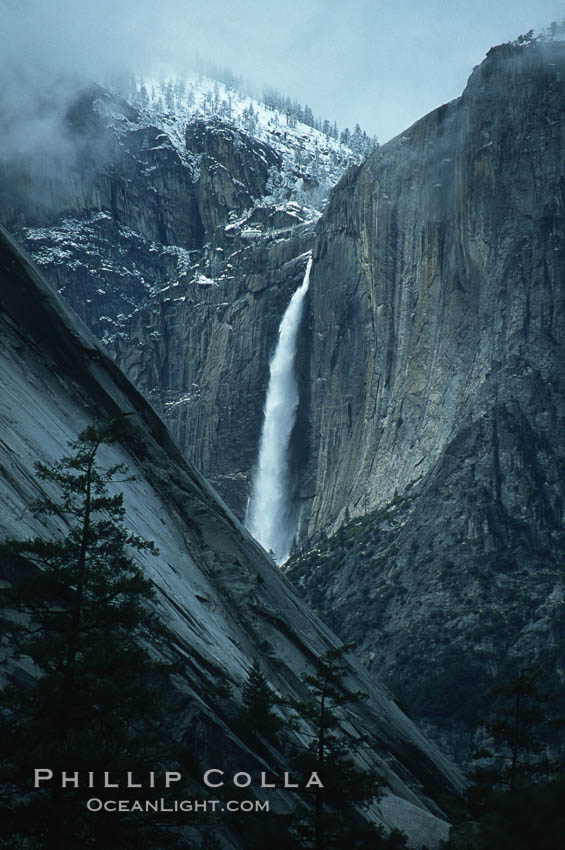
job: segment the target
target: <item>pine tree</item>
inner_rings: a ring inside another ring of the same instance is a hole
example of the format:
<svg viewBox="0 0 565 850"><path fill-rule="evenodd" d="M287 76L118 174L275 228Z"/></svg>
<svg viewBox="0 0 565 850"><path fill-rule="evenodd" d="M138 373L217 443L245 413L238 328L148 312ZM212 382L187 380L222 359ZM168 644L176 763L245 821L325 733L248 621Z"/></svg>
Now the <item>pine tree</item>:
<svg viewBox="0 0 565 850"><path fill-rule="evenodd" d="M554 696L540 688L540 675L532 669L522 669L511 679L496 686L487 693L496 698L491 720L481 725L490 738L490 745L477 752L478 765L472 772L473 783L468 792L469 809L473 818L479 821L482 846L499 850L527 850L534 846L541 846L540 841L543 833L543 847L549 850L558 850L562 845L564 824L563 792L565 788L565 777L557 771L563 768L558 759L548 758L547 752L559 742L553 732L563 727L563 722L547 710Z"/></svg>
<svg viewBox="0 0 565 850"><path fill-rule="evenodd" d="M552 698L539 687L539 673L531 669L522 669L510 680L491 689L488 693L498 699L493 718L483 726L491 738L493 746L490 750L483 750L480 755L491 760L491 774L495 785L508 788L512 792L521 784L527 784L533 776L550 772L551 766L544 753L544 740L543 727L547 725L547 704Z"/></svg>
<svg viewBox="0 0 565 850"><path fill-rule="evenodd" d="M175 92L174 87L172 81L168 81L164 87L164 93L165 101L167 108L171 111L173 111L175 107Z"/></svg>
<svg viewBox="0 0 565 850"><path fill-rule="evenodd" d="M254 661L242 693L242 706L240 714L240 725L243 735L254 738L260 736L276 744L276 737L283 724L282 718L273 711L273 707L276 703L276 698L270 686L262 672L257 661Z"/></svg>
<svg viewBox="0 0 565 850"><path fill-rule="evenodd" d="M220 99L220 95L219 84L215 80L213 88L213 96L212 107L214 113L218 113L219 109Z"/></svg>
<svg viewBox="0 0 565 850"><path fill-rule="evenodd" d="M343 730L336 709L367 696L359 692L351 693L344 688L343 679L346 673L342 658L351 649L350 645L328 651L318 662L318 672L314 675L304 674L303 679L308 691L307 699L294 702L294 707L300 717L309 721L314 731L309 745L296 755L294 767L306 777L316 773L324 787L313 784L311 792L314 797L312 818L300 825L301 846L322 850L345 847L362 848L385 846L377 843L383 839L382 832L364 820L358 810L378 797L382 783L381 779L374 771L360 767L351 757L363 747L363 740Z"/></svg>
<svg viewBox="0 0 565 850"><path fill-rule="evenodd" d="M149 98L147 90L145 84L142 83L139 90L139 101L142 107L147 107L149 103Z"/></svg>
<svg viewBox="0 0 565 850"><path fill-rule="evenodd" d="M306 104L303 111L303 119L302 119L305 124L309 126L314 127L315 122L313 113L311 108Z"/></svg>
<svg viewBox="0 0 565 850"><path fill-rule="evenodd" d="M496 794L487 813L481 818L480 829L480 847L490 850L532 850L532 848L547 850L562 850L565 831L565 772L550 781L533 784L528 787L522 787L513 792L500 792Z"/></svg>
<svg viewBox="0 0 565 850"><path fill-rule="evenodd" d="M6 581L1 600L4 609L2 646L11 661L12 671L0 695L0 737L4 743L1 769L3 813L0 825L0 846L45 847L54 850L90 846L94 838L106 850L131 846L163 848L177 845L174 835L155 818L88 813L84 804L89 797L103 799L117 792L103 788L103 771L124 778L128 770L144 777L168 758L162 728L168 665L155 661L145 646L165 647L167 634L147 605L153 600L153 588L134 558L135 552L157 554L153 544L127 531L122 493L110 492L116 476L128 475L121 463L104 468L97 461L101 444L119 441L125 426L122 419L103 426L88 426L70 446L72 452L53 465L36 464L37 475L49 493L35 507L38 517L63 519L67 529L64 539L40 537L24 540L6 540L0 547L0 561ZM60 776L77 772L83 784L89 770L94 774L94 788L61 788ZM33 788L34 768L51 769L55 780L40 788Z"/></svg>

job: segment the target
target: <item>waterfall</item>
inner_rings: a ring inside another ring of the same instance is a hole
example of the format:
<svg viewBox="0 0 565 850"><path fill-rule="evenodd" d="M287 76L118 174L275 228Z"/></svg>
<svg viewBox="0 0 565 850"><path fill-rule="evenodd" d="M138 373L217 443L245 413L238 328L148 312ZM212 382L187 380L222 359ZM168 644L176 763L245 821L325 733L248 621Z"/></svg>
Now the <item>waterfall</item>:
<svg viewBox="0 0 565 850"><path fill-rule="evenodd" d="M264 419L259 448L258 466L254 479L245 524L250 532L267 551L273 551L280 565L288 558L295 531L290 502L289 485L289 441L295 422L298 403L298 391L294 370L297 334L302 315L304 300L308 288L312 259L310 255L302 284L293 295L280 323L278 342L270 366L270 376L264 410Z"/></svg>

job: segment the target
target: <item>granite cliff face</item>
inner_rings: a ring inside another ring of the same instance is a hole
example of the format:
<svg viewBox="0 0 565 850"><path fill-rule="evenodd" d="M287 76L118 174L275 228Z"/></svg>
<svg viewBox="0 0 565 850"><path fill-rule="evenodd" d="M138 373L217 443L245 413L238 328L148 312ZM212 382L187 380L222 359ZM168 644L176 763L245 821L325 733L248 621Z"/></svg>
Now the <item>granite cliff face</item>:
<svg viewBox="0 0 565 850"><path fill-rule="evenodd" d="M476 722L480 694L513 667L532 663L548 671L559 691L563 685L563 586L565 415L563 372L565 329L565 75L565 45L536 44L523 48L508 45L493 49L472 75L462 97L428 115L342 179L319 226L311 280L308 354L302 368L310 462L301 475L312 506L304 520L303 536L318 537L318 547L291 567L289 575L303 586L307 597L344 637L357 639L366 662L395 686L413 713L442 727L460 757L468 755L464 724ZM331 532L351 518L350 524L327 544L318 536L321 529Z"/></svg>
<svg viewBox="0 0 565 850"><path fill-rule="evenodd" d="M52 143L42 158L23 158L0 167L2 187L1 222L29 248L37 262L99 338L115 327L116 322L177 274L178 267L187 265L190 252L202 248L204 232L190 171L169 138L158 127L142 125L138 111L122 99L97 86L87 86L71 99ZM52 149L53 145L62 149L61 162Z"/></svg>
<svg viewBox="0 0 565 850"><path fill-rule="evenodd" d="M425 117L342 180L318 229L310 302L311 352L303 374L310 393L309 415L314 496L308 533L333 526L348 508L352 515L391 501L395 492L422 478L442 459L451 441L473 431L482 447L483 469L477 477L487 487L492 506L518 518L534 502L543 525L561 522L561 487L553 453L563 446L562 393L564 243L563 238L563 44L518 49L507 45L493 50L471 77L462 97ZM479 504L468 523L469 534L489 528ZM532 448L527 459L510 432Z"/></svg>
<svg viewBox="0 0 565 850"><path fill-rule="evenodd" d="M238 97L230 120L203 111L211 95L205 80L195 92L203 100L187 109L179 98L173 111L128 100L98 86L87 86L66 103L56 143L68 157L64 163L51 151L42 162L19 160L0 170L3 193L0 218L32 254L33 258L165 419L188 456L213 483L241 519L244 514L257 453L270 356L275 344L280 317L303 275L321 197L353 158L353 152L306 125L288 126L283 115Z"/></svg>
<svg viewBox="0 0 565 850"><path fill-rule="evenodd" d="M125 463L134 476L120 483L129 529L157 543L159 557L138 556L157 593L157 611L174 633L174 650L181 664L174 678L177 704L182 708L164 734L186 745L194 755L194 794L202 791L202 772L213 764L226 769L276 772L287 769L284 753L273 746L256 753L238 736L236 720L242 687L253 660L259 660L263 671L286 703L304 690L298 673L315 669L317 658L338 641L295 595L292 587L253 541L199 473L186 460L160 420L83 325L4 233L0 230L0 318L2 394L0 456L0 536L22 538L36 534L56 538L65 532L59 519L38 518L29 507L47 486L36 479L34 461L55 462L83 427L127 412L135 432L133 438L102 449L103 464ZM433 796L463 788L458 770L429 743L383 689L374 685L355 659L348 665L347 688L371 693L368 703L357 702L343 722L362 733L367 732L373 746L362 755L386 776L387 793L368 817L408 830L412 845L436 847L449 829ZM226 850L248 846L244 833L224 818L215 822ZM289 812L302 803L293 791L268 791L274 811ZM26 660L3 658L0 678L14 674ZM185 834L190 847L199 843L198 825L191 818ZM26 572L20 558L16 567Z"/></svg>

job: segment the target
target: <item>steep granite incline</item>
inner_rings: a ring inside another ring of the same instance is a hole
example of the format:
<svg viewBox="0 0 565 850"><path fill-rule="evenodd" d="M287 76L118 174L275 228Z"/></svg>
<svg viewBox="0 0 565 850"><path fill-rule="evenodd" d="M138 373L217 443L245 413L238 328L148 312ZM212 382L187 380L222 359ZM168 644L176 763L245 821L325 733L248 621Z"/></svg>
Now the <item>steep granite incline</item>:
<svg viewBox="0 0 565 850"><path fill-rule="evenodd" d="M344 178L319 225L310 293L310 349L302 368L310 462L301 481L313 510L304 519L303 534L318 538L319 546L289 572L343 637L357 639L366 662L396 688L413 714L440 726L442 735L458 730L450 743L463 759L467 754L466 724L477 721L479 697L494 680L519 665L534 663L547 671L557 689L563 686L563 582L565 434L564 362L565 313L565 44L495 47L473 73L462 97L425 117ZM352 518L350 524L326 545L318 535Z"/></svg>
<svg viewBox="0 0 565 850"><path fill-rule="evenodd" d="M55 462L84 426L127 411L137 434L136 440L105 448L101 460L109 465L123 461L136 476L117 485L124 494L127 522L133 532L155 541L160 551L158 558L139 557L156 586L159 612L174 632L183 672L175 677L184 712L167 733L190 746L202 770L216 763L248 770L284 770L285 755L270 747L268 756L250 752L233 727L241 689L253 660L258 658L266 675L286 701L303 692L299 672L315 670L316 658L337 640L295 596L288 582L268 560L206 482L186 460L158 417L96 342L94 338L2 231L0 235L0 312L2 403L0 414L0 536L61 535L58 518L46 522L34 515L29 505L42 491L33 469L33 461ZM368 735L373 745L363 755L387 776L387 795L370 816L407 828L415 845L436 846L448 828L431 796L463 786L459 773L425 738L382 689L375 686L357 662L350 662L346 686L370 692L370 701L354 705L347 724ZM300 804L292 792L272 791L271 798L281 812ZM236 837L228 823L222 833L225 848L245 847L245 838ZM190 827L190 841L199 840Z"/></svg>

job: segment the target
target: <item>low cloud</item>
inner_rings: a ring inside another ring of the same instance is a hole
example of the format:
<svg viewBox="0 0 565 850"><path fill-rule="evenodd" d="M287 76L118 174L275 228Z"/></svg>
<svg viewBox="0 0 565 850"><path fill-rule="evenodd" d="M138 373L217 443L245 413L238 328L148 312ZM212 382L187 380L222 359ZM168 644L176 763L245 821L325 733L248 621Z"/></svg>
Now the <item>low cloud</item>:
<svg viewBox="0 0 565 850"><path fill-rule="evenodd" d="M157 62L182 71L198 54L259 85L272 86L308 105L322 118L337 119L340 128L359 122L363 128L385 140L434 107L458 95L474 65L479 63L489 47L534 27L538 29L565 15L563 4L557 0L474 0L430 0L424 5L416 0L349 0L289 0L283 5L272 0L212 0L205 4L197 0L19 0L0 0L0 96L5 104L31 118L37 106L37 91L50 87L51 81L69 74L79 77L105 78L127 67L144 74Z"/></svg>

